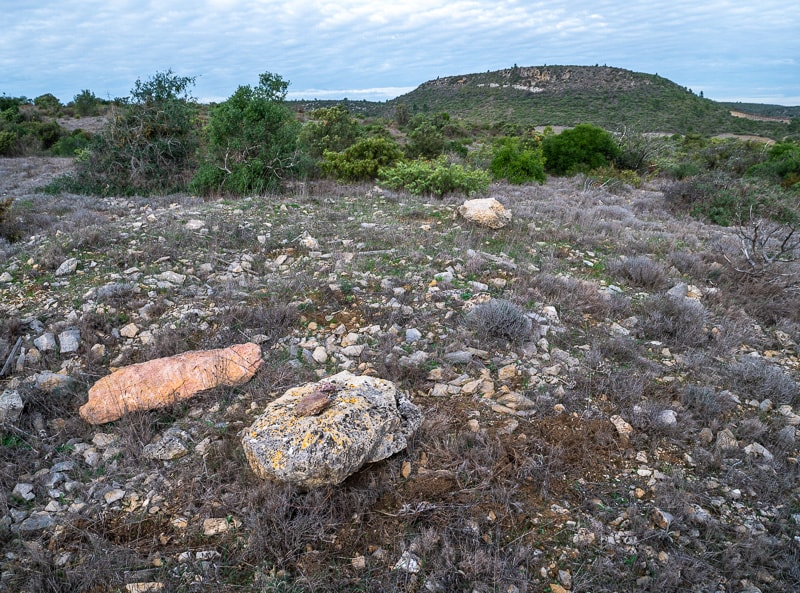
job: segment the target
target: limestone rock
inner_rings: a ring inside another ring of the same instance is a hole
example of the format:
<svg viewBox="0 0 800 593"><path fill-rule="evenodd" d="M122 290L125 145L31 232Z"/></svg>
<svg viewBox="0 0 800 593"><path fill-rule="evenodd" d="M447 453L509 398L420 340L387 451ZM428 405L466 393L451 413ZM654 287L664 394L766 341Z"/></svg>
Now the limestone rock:
<svg viewBox="0 0 800 593"><path fill-rule="evenodd" d="M0 396L0 422L15 422L20 416L24 407L24 404L20 394L17 390L5 389Z"/></svg>
<svg viewBox="0 0 800 593"><path fill-rule="evenodd" d="M494 229L498 229L504 227L511 221L512 215L499 201L494 198L482 198L478 199L468 200L458 208L458 214L464 218L474 223Z"/></svg>
<svg viewBox="0 0 800 593"><path fill-rule="evenodd" d="M80 345L80 330L76 329L68 329L59 334L59 340L60 350L62 354L77 352Z"/></svg>
<svg viewBox="0 0 800 593"><path fill-rule="evenodd" d="M234 386L243 384L250 380L263 362L258 344L248 343L215 350L187 352L176 356L154 360L122 368L96 382L89 391L89 401L79 409L81 417L90 424L101 424L119 419L125 413L168 406L177 401L188 399L198 392L221 385Z"/></svg>
<svg viewBox="0 0 800 593"><path fill-rule="evenodd" d="M75 258L69 258L61 263L55 272L55 276L59 277L73 274L77 270L78 260Z"/></svg>
<svg viewBox="0 0 800 593"><path fill-rule="evenodd" d="M261 477L310 488L339 483L367 463L380 461L405 448L409 437L420 425L422 418L420 410L391 382L370 376L357 376L345 371L325 379L324 384L337 388L331 396L331 403L318 414L301 416L297 411L298 403L311 394L320 390L322 383L311 383L291 389L267 406L264 413L243 433L242 443L247 458L254 472Z"/></svg>

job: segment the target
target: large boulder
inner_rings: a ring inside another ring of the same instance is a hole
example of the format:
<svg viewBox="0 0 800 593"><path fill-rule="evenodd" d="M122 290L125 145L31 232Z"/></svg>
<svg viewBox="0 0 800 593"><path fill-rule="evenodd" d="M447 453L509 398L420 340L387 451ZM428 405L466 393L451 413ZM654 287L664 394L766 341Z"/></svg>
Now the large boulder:
<svg viewBox="0 0 800 593"><path fill-rule="evenodd" d="M458 214L464 218L474 223L494 229L498 229L503 227L510 223L512 216L511 212L504 207L499 201L494 198L480 198L465 201L457 210Z"/></svg>
<svg viewBox="0 0 800 593"><path fill-rule="evenodd" d="M258 476L310 489L340 483L367 463L382 460L405 448L409 437L416 431L422 420L421 411L391 382L374 377L354 375L345 371L317 383L311 383L291 389L267 406L264 413L243 433L242 444L249 463Z"/></svg>
<svg viewBox="0 0 800 593"><path fill-rule="evenodd" d="M79 409L81 417L91 424L101 424L113 421L130 412L165 407L182 400L190 398L198 392L220 386L237 386L249 381L263 362L260 346L253 343L245 343L222 349L203 351L192 351L171 357L158 359L122 368L96 382L89 391L89 401Z"/></svg>

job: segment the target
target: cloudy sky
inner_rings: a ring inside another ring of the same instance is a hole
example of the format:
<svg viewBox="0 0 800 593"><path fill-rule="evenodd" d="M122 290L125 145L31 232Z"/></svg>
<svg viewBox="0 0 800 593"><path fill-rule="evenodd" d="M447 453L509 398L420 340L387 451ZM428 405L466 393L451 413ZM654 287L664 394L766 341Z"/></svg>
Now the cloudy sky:
<svg viewBox="0 0 800 593"><path fill-rule="evenodd" d="M179 75L197 76L194 95L204 101L225 99L243 84L257 85L259 72L275 72L290 82L290 98L339 98L383 100L402 94L433 78L519 66L603 64L660 75L715 100L800 105L800 3L795 0L669 0L577 0L540 2L519 0L409 0L390 2L355 0L1 0L3 24L0 35L0 94L32 97L51 92L65 103L85 88L104 98L127 96L135 81L170 68Z"/></svg>

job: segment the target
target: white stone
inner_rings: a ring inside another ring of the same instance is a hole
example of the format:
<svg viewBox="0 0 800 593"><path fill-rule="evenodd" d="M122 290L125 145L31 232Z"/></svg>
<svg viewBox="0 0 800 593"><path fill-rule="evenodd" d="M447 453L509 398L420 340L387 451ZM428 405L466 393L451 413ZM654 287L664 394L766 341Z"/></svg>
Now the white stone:
<svg viewBox="0 0 800 593"><path fill-rule="evenodd" d="M129 338L134 338L139 332L138 326L134 323L130 323L120 328L119 332L122 337Z"/></svg>
<svg viewBox="0 0 800 593"><path fill-rule="evenodd" d="M59 341L61 354L77 352L80 345L80 330L74 329L70 329L64 331L59 334Z"/></svg>
<svg viewBox="0 0 800 593"><path fill-rule="evenodd" d="M510 223L512 216L511 212L504 207L499 201L494 198L482 198L478 199L468 200L458 207L457 213L464 218L474 223L494 229L498 229L502 228Z"/></svg>
<svg viewBox="0 0 800 593"><path fill-rule="evenodd" d="M0 274L0 283L9 283L13 281L13 276L7 271Z"/></svg>
<svg viewBox="0 0 800 593"><path fill-rule="evenodd" d="M44 352L54 350L56 347L56 339L53 333L47 332L38 337L34 340L34 344L40 352Z"/></svg>
<svg viewBox="0 0 800 593"><path fill-rule="evenodd" d="M33 484L27 483L17 483L11 492L11 496L19 498L25 501L32 501L35 497L34 488Z"/></svg>
<svg viewBox="0 0 800 593"><path fill-rule="evenodd" d="M166 271L156 276L157 279L166 282L168 282L174 285L181 285L186 281L186 276L182 274L177 273L173 271Z"/></svg>
<svg viewBox="0 0 800 593"><path fill-rule="evenodd" d="M5 422L14 422L19 418L22 412L24 405L23 401L18 391L5 389L0 396L0 423Z"/></svg>
<svg viewBox="0 0 800 593"><path fill-rule="evenodd" d="M185 229L194 231L202 229L205 225L205 222L201 220L195 219L190 219L185 225Z"/></svg>
<svg viewBox="0 0 800 593"><path fill-rule="evenodd" d="M122 499L125 495L125 491L119 488L115 488L110 490L103 495L106 504L112 504Z"/></svg>
<svg viewBox="0 0 800 593"><path fill-rule="evenodd" d="M313 360L319 364L325 364L328 359L328 355L326 349L322 346L317 346L312 353Z"/></svg>
<svg viewBox="0 0 800 593"><path fill-rule="evenodd" d="M59 277L73 274L77 270L78 260L75 258L69 258L61 263L55 272L55 276Z"/></svg>

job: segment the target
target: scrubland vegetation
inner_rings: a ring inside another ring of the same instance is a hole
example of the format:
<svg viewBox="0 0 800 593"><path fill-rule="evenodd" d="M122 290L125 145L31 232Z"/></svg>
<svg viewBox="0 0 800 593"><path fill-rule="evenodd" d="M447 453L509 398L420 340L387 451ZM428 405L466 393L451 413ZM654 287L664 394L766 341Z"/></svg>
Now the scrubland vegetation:
<svg viewBox="0 0 800 593"><path fill-rule="evenodd" d="M268 72L218 105L199 105L192 96L193 79L165 72L135 83L129 98L104 103L85 90L65 107L54 98L1 99L0 165L0 364L10 360L0 391L17 391L25 403L18 420L2 422L0 492L1 591L123 591L132 583L157 583L162 591L701 592L790 592L800 590L800 390L800 238L800 145L791 125L773 142L642 131L620 120L607 127L578 121L562 133L533 124L472 120L399 102L385 115L365 115L342 104L299 112L285 100L287 82ZM379 375L407 391L426 416L409 449L361 470L341 485L308 492L258 480L246 465L238 435L264 407L290 387L342 370ZM250 340L260 342L266 363L249 385L215 390L165 410L136 413L104 427L89 427L76 415L89 387L112 367ZM496 231L474 226L454 215L463 198L493 195L514 213L511 225ZM188 454L172 460L145 458L143 449L167 434L184 440ZM79 329L81 346L73 353L33 345L34 338ZM105 118L103 127L68 133L52 120L67 114ZM67 378L54 390L44 386L49 372ZM73 273L55 273L70 257L77 259Z"/></svg>

